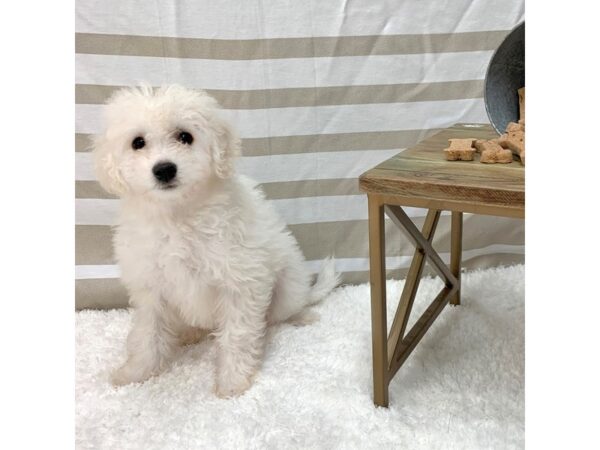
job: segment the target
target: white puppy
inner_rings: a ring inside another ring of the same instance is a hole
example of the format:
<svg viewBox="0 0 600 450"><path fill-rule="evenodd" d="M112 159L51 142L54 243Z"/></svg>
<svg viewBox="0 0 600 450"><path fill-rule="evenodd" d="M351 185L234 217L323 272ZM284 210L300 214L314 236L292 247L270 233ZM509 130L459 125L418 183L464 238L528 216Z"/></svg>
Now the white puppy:
<svg viewBox="0 0 600 450"><path fill-rule="evenodd" d="M231 128L219 115L217 102L203 91L192 91L179 86L156 88L144 87L120 90L111 97L106 108L107 130L94 142L94 153L98 180L106 190L121 198L120 216L114 239L115 251L134 311L133 325L127 340L127 362L113 374L112 381L117 385L143 381L165 369L183 341L200 329L213 331L218 347L216 391L221 396L239 395L249 387L261 363L267 325L289 320L301 323L310 320L304 309L326 296L339 282L331 259L325 264L314 286L296 241L255 184L234 173L234 159L238 155L240 143Z"/></svg>

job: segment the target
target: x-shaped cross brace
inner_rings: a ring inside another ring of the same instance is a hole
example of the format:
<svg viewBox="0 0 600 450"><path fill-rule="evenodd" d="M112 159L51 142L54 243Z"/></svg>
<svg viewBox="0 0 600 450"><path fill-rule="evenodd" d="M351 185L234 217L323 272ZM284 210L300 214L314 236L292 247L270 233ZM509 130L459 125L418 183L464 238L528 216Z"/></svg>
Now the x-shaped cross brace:
<svg viewBox="0 0 600 450"><path fill-rule="evenodd" d="M431 244L440 216L441 210L429 210L421 232L413 223L400 206L386 205L377 197L369 196L369 228L373 359L374 403L380 406L388 406L388 387L391 380L449 301L455 305L460 304L460 270L462 247L462 213L453 211L451 225L451 265L447 267ZM416 249L405 283L389 335L387 334L385 256L384 210L393 222L411 239ZM426 258L443 281L445 285L429 306L406 334L407 325L423 271Z"/></svg>

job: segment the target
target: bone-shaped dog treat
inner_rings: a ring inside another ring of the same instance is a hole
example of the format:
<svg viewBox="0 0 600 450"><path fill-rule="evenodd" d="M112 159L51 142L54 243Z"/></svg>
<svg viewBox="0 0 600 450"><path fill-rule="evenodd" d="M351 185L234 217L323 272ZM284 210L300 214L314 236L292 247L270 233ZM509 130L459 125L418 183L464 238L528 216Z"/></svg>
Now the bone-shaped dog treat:
<svg viewBox="0 0 600 450"><path fill-rule="evenodd" d="M512 151L503 148L494 140L487 141L485 140L478 140L474 143L477 150L481 152L480 163L511 163L513 159L512 156Z"/></svg>
<svg viewBox="0 0 600 450"><path fill-rule="evenodd" d="M486 151L493 151L493 152L497 151L504 150L498 143L497 140L476 140L474 145L478 152L482 153Z"/></svg>
<svg viewBox="0 0 600 450"><path fill-rule="evenodd" d="M476 150L472 146L475 140L476 139L449 139L450 146L444 150L446 156L446 160L451 161L461 160L464 161L472 161Z"/></svg>
<svg viewBox="0 0 600 450"><path fill-rule="evenodd" d="M505 134L501 135L498 139L487 140L465 139L450 139L450 146L444 150L447 160L462 160L469 161L473 160L473 153L476 151L481 153L480 162L485 163L511 163L513 160L513 153L519 155L522 164L525 165L525 147L524 143L525 127L525 87L518 89L519 105L519 118L518 122L511 122L507 125Z"/></svg>
<svg viewBox="0 0 600 450"><path fill-rule="evenodd" d="M498 141L501 146L506 149L510 149L515 154L519 155L522 164L525 165L525 151L524 136L525 134L523 130L508 131L508 128L510 128L510 123L507 129L507 133L503 134Z"/></svg>
<svg viewBox="0 0 600 450"><path fill-rule="evenodd" d="M477 153L481 153L483 148L482 145L487 145L484 143L491 143L499 145L498 142L498 138L494 138L496 139L486 140L477 140L474 142L474 146L476 150Z"/></svg>
<svg viewBox="0 0 600 450"><path fill-rule="evenodd" d="M519 121L518 123L513 122L509 122L508 126L507 124L506 132L520 131L524 131L525 125L524 127L524 122Z"/></svg>

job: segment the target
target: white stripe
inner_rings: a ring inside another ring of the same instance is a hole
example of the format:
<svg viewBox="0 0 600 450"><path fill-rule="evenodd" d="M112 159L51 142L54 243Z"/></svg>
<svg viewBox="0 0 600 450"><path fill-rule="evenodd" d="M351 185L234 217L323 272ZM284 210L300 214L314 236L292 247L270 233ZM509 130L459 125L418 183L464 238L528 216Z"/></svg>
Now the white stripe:
<svg viewBox="0 0 600 450"><path fill-rule="evenodd" d="M392 149L390 150L378 150L339 152L327 152L247 157L240 158L237 162L238 172L253 179L258 183L283 182L292 181L341 178L355 178L368 169L399 153L403 149ZM95 180L92 153L75 153L76 171L76 180L88 181Z"/></svg>
<svg viewBox="0 0 600 450"><path fill-rule="evenodd" d="M95 279L118 278L120 277L120 269L118 265L75 265L75 279Z"/></svg>
<svg viewBox="0 0 600 450"><path fill-rule="evenodd" d="M77 225L115 225L119 209L119 205L118 200L84 199L75 199L75 221Z"/></svg>
<svg viewBox="0 0 600 450"><path fill-rule="evenodd" d="M76 266L75 275L75 279L93 279L116 278L120 277L120 271L117 265L81 265ZM495 244L483 248L470 250L463 252L463 260L490 254L525 254L525 245L513 245ZM336 271L341 272L369 271L369 258L336 258ZM386 268L390 270L408 268L412 260L412 255L408 256L394 257L386 257ZM324 260L312 260L305 262L312 273L318 273L322 266ZM450 253L440 253L440 256L447 265L450 260Z"/></svg>
<svg viewBox="0 0 600 450"><path fill-rule="evenodd" d="M366 195L348 195L346 196L325 196L270 200L278 212L287 224L294 224L359 220L364 220L368 218L367 201ZM119 200L113 199L75 199L75 216L77 225L116 225L119 208ZM410 217L424 217L427 210L419 208L403 208Z"/></svg>
<svg viewBox="0 0 600 450"><path fill-rule="evenodd" d="M392 149L390 150L374 150L338 152L326 152L248 157L241 158L237 167L240 173L250 177L260 183L342 178L356 178L365 171L401 152L404 149Z"/></svg>
<svg viewBox="0 0 600 450"><path fill-rule="evenodd" d="M142 0L102 0L78 0L76 4L76 16L75 29L79 32L210 38L215 39L252 39L286 37L393 34L432 33L444 33L504 29L509 29L523 18L524 10L524 0L454 0L448 6L440 5L439 0L400 1L390 0L374 2L370 0L355 0L349 3L345 0L279 2L275 0L222 0L214 2L189 0L179 0L175 2L162 2Z"/></svg>
<svg viewBox="0 0 600 450"><path fill-rule="evenodd" d="M92 154L88 152L75 152L75 179L78 181L95 181L96 177L94 171L94 162Z"/></svg>
<svg viewBox="0 0 600 450"><path fill-rule="evenodd" d="M177 83L191 88L208 89L243 90L335 86L392 84L409 83L424 83L483 79L492 51L471 52L394 55L281 59L259 60L209 60L81 54L76 54L76 84L86 84L132 86L144 81L156 86Z"/></svg>
<svg viewBox="0 0 600 450"><path fill-rule="evenodd" d="M313 107L302 107L247 110L223 110L221 114L233 124L242 138L255 138L262 137L382 131L444 128L458 122L489 122L482 98L457 100L357 105L337 105ZM98 133L102 131L104 120L103 115L104 105L78 104L76 108L76 133Z"/></svg>

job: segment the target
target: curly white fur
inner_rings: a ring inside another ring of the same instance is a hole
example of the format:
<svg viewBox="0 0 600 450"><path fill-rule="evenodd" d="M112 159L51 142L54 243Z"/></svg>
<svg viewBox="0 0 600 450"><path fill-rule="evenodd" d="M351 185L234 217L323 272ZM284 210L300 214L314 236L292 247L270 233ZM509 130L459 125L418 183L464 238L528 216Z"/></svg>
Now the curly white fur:
<svg viewBox="0 0 600 450"><path fill-rule="evenodd" d="M219 344L216 390L220 396L238 395L250 386L262 360L266 325L288 320L303 324L311 319L305 308L326 296L339 282L332 259L326 263L314 286L296 241L255 184L234 172L234 159L239 153L239 140L226 121L219 117L217 101L201 91L192 91L179 86L157 88L143 87L118 91L107 103L107 130L95 140L94 150L97 177L105 189L121 197L121 213L114 239L115 251L135 314L127 345L128 358L124 365L114 372L112 380L116 385L143 381L167 368L180 346L199 330L212 330ZM176 178L166 184L157 180L152 169L160 162L169 162L177 166ZM192 144L181 143L178 137L183 130L193 136ZM143 138L145 145L139 149L131 148L135 137Z"/></svg>

